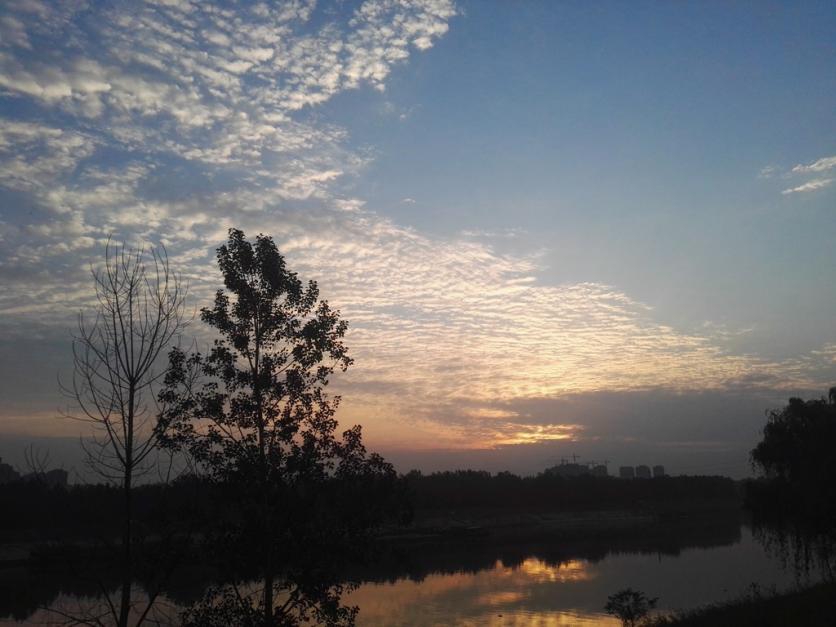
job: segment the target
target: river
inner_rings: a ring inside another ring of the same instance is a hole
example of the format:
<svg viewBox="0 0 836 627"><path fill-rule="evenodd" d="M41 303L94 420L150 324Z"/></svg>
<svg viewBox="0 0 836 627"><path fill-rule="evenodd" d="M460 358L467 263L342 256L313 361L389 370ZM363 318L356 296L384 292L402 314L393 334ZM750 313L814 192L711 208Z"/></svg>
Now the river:
<svg viewBox="0 0 836 627"><path fill-rule="evenodd" d="M659 611L678 610L728 600L753 591L781 590L813 581L816 575L799 576L759 543L748 526L737 521L707 529L692 526L685 534L678 528L662 534L658 528L642 538L616 542L603 541L543 542L527 545L493 546L490 541L413 551L411 556L359 575L360 586L343 596L344 603L359 606L358 626L483 626L620 625L602 611L608 595L628 586L657 598ZM79 587L78 582L40 579L22 569L22 577L34 577L30 583L14 580L19 587L48 586L40 602L23 603L22 594L5 585L16 575L7 569L0 572L0 586L7 589L0 597L0 625L62 624L63 620L36 606L60 607L72 612L92 601L96 589ZM196 594L196 585L185 580L162 596L161 606L172 616Z"/></svg>

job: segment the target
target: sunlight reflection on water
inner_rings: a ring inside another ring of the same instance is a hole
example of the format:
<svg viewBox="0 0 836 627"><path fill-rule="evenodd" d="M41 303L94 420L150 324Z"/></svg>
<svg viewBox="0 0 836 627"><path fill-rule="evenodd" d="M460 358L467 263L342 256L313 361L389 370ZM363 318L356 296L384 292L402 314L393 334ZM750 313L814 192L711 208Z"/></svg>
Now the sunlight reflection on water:
<svg viewBox="0 0 836 627"><path fill-rule="evenodd" d="M543 593L556 592L555 585L588 581L596 575L590 563L583 560L572 560L556 565L552 565L531 556L516 566L510 567L497 560L493 568L473 573L432 574L419 581L403 578L391 583L365 584L345 597L346 602L357 605L361 608L358 625L450 625L541 626L574 625L586 626L619 625L618 621L604 614L576 609L558 609L542 607L545 600Z"/></svg>

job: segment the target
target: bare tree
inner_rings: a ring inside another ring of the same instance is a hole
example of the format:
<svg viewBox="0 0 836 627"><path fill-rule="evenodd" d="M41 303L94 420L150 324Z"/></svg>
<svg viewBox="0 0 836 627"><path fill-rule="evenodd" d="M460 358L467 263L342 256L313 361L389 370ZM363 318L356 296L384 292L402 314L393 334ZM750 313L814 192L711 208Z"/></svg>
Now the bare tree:
<svg viewBox="0 0 836 627"><path fill-rule="evenodd" d="M120 627L127 627L130 615L133 569L132 545L134 538L132 491L135 481L153 468L158 443L157 432L156 384L165 374L165 369L158 368L158 360L186 324L185 307L186 289L178 275L172 272L165 249L135 249L107 243L102 266L91 269L97 300L93 318L79 313L77 333L73 337L74 370L71 384L61 387L77 406L76 411L66 415L93 424L93 438L83 443L89 467L107 481L120 485L123 495L121 546L121 597L117 602L107 601L114 620ZM152 595L139 621L146 616L154 599Z"/></svg>
<svg viewBox="0 0 836 627"><path fill-rule="evenodd" d="M24 450L24 466L27 472L26 474L35 480L41 480L47 471L50 459L50 455L48 450L41 450L33 444L29 444Z"/></svg>

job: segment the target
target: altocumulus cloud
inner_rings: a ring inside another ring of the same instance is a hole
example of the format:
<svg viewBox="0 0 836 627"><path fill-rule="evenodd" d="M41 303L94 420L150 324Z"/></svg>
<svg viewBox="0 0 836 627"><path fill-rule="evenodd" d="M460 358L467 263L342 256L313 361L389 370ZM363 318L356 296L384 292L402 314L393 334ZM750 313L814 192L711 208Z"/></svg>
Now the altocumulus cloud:
<svg viewBox="0 0 836 627"><path fill-rule="evenodd" d="M148 240L167 244L175 261L201 261L218 240L219 225L253 223L244 216L279 217L296 202L312 212L360 206L356 200L337 198L328 191L333 182L363 166L366 158L344 149L345 129L309 121L307 112L342 91L367 85L380 90L392 66L427 48L446 31L456 8L447 0L410 1L370 0L348 14L333 14L328 7L318 12L314 2L236 4L180 1L132 3L40 2L35 0L12 0L1 7L0 78L3 121L0 133L0 183L3 187L0 268L10 288L1 298L6 315L36 311L60 318L61 312L43 304L58 287L70 309L81 303L86 265L109 233L131 241Z"/></svg>
<svg viewBox="0 0 836 627"><path fill-rule="evenodd" d="M550 420L525 410L527 400L557 398L572 394L637 390L723 390L736 387L821 387L823 369L834 367L835 346L790 361L772 362L726 352L721 334L680 332L655 320L651 309L613 287L594 283L542 285L537 257L500 255L489 243L464 235L444 239L429 237L365 210L362 200L341 193L341 182L364 167L369 157L347 148L346 129L318 120L316 108L342 91L360 88L383 89L391 68L432 47L447 31L457 7L445 0L369 0L352 9L316 6L312 1L241 5L180 0L123 4L13 0L4 3L0 20L0 112L0 180L3 214L0 223L0 330L6 338L59 337L90 298L86 270L109 233L127 241L162 243L190 282L196 302L205 303L218 283L211 254L231 226L272 234L299 274L319 278L324 293L352 323L349 342L357 364L335 387L345 394L347 417L362 419L376 439L428 446L488 446L585 437L580 418Z"/></svg>

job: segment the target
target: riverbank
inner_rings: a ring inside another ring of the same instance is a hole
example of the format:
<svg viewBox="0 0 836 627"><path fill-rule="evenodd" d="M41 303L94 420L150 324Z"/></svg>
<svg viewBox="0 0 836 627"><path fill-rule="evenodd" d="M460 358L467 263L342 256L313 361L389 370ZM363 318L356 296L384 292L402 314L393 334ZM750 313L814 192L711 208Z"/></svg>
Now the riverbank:
<svg viewBox="0 0 836 627"><path fill-rule="evenodd" d="M831 627L836 624L836 583L830 582L815 585L807 588L776 594L763 594L756 589L740 599L726 603L712 605L665 617L658 617L648 623L649 627L793 627L801 626L810 627Z"/></svg>
<svg viewBox="0 0 836 627"><path fill-rule="evenodd" d="M471 508L442 512L435 510L417 512L411 525L390 526L381 530L377 537L384 552L420 552L440 553L451 549L505 546L524 546L534 543L601 543L630 550L653 550L672 554L687 546L713 546L719 543L728 544L739 540L739 527L744 514L738 504L731 502L693 504L686 509L679 508L622 510L551 511L547 510L511 512L489 508ZM113 553L107 547L117 541L115 537L107 540L87 538L24 540L0 542L0 568L37 563L46 565L108 558ZM195 554L190 558L200 560L199 533L183 540L194 547ZM145 537L146 546L154 546L157 536Z"/></svg>

